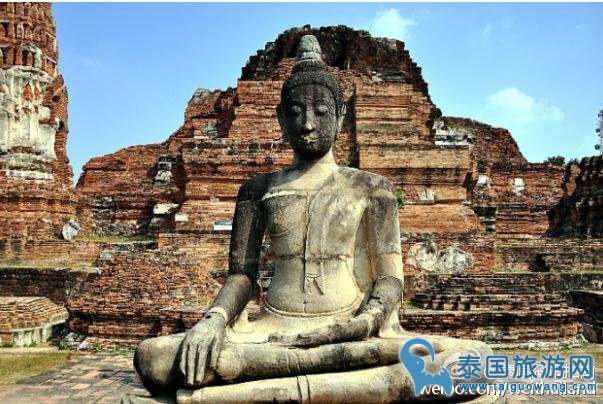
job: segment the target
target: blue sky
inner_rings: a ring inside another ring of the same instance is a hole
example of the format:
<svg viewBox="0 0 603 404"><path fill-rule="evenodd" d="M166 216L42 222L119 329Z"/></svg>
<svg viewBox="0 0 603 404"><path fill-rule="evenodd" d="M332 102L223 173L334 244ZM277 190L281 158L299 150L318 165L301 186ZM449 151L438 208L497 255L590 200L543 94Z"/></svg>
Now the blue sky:
<svg viewBox="0 0 603 404"><path fill-rule="evenodd" d="M396 38L404 41L413 58L422 68L432 99L445 115L468 117L510 129L528 160L538 162L549 156L559 154L569 158L595 154L597 112L603 105L603 54L601 46L603 35L603 4L557 4L347 3L216 4L212 3L54 3L53 12L56 20L60 54L59 65L69 92L69 128L68 151L77 181L82 165L92 157L110 153L130 145L161 142L181 125L186 104L196 88L223 89L234 86L248 57L288 28L310 24L316 27L341 24L370 31L373 35Z"/></svg>

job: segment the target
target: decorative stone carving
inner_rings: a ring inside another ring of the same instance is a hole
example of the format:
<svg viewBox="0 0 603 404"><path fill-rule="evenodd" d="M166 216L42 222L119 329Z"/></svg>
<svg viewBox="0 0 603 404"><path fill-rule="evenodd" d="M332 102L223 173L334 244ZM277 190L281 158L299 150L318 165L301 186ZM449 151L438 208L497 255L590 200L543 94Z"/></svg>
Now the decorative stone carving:
<svg viewBox="0 0 603 404"><path fill-rule="evenodd" d="M159 156L157 166L157 172L155 176L154 181L155 185L167 185L173 182L173 176L172 171L176 163L177 159L175 156L166 155L168 156Z"/></svg>
<svg viewBox="0 0 603 404"><path fill-rule="evenodd" d="M153 208L153 214L156 215L167 215L173 213L180 205L173 203L157 203Z"/></svg>
<svg viewBox="0 0 603 404"><path fill-rule="evenodd" d="M473 258L471 254L453 246L440 250L433 241L426 241L424 242L415 244L410 249L408 253L407 264L428 273L447 274L455 274L464 272L473 267Z"/></svg>
<svg viewBox="0 0 603 404"><path fill-rule="evenodd" d="M44 180L52 180L53 176L45 164L57 158L54 150L55 142L55 136L59 123L51 120L50 108L43 105L43 98L46 88L52 79L47 73L37 67L25 66L13 66L7 69L0 69L0 157L5 160L7 168L6 173L7 177L12 178ZM19 150L31 150L25 152Z"/></svg>
<svg viewBox="0 0 603 404"><path fill-rule="evenodd" d="M438 254L438 268L441 273L449 273L456 274L464 272L473 267L473 258L471 254L456 247L451 246L441 250Z"/></svg>
<svg viewBox="0 0 603 404"><path fill-rule="evenodd" d="M425 188L419 191L418 192L418 200L421 202L429 202L433 203L435 201L436 195L436 191L431 188Z"/></svg>
<svg viewBox="0 0 603 404"><path fill-rule="evenodd" d="M522 192L525 188L525 184L522 178L514 178L512 181L512 192L517 195L521 194Z"/></svg>
<svg viewBox="0 0 603 404"><path fill-rule="evenodd" d="M448 127L442 119L438 119L434 121L433 128L435 132L434 139L436 145L447 146L466 146L475 142L473 132L461 127Z"/></svg>
<svg viewBox="0 0 603 404"><path fill-rule="evenodd" d="M479 174L478 177L476 184L476 187L481 188L486 188L490 186L490 177L484 174Z"/></svg>

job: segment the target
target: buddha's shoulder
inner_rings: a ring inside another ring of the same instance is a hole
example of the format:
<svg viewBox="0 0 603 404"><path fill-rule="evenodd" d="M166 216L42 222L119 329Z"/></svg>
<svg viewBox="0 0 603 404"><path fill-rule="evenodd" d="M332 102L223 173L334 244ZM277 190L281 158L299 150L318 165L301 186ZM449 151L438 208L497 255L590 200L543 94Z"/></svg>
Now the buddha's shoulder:
<svg viewBox="0 0 603 404"><path fill-rule="evenodd" d="M270 187L274 182L275 178L278 173L274 172L256 176L244 182L239 189L238 198L239 201L246 200L253 200L257 201L261 199Z"/></svg>
<svg viewBox="0 0 603 404"><path fill-rule="evenodd" d="M371 194L379 193L379 191L385 191L393 194L394 190L393 184L386 178L381 175L349 167L341 167L339 173L345 180L346 187L349 187L367 192Z"/></svg>

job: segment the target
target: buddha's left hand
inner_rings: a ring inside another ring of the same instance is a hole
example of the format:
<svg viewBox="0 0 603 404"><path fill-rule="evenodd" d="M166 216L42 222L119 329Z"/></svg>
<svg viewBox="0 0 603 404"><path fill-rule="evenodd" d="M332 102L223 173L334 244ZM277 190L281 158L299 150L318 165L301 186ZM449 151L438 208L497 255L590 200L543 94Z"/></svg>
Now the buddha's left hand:
<svg viewBox="0 0 603 404"><path fill-rule="evenodd" d="M315 346L340 342L353 341L361 340L369 336L373 329L374 318L371 314L365 313L357 316L344 323L339 323L314 329L309 331L296 334L292 334L274 333L269 335L269 342L274 342L280 345L304 347Z"/></svg>
<svg viewBox="0 0 603 404"><path fill-rule="evenodd" d="M185 385L192 387L200 387L209 376L208 370L215 370L219 354L224 338L224 332L226 324L226 319L219 314L214 313L213 315L208 315L200 321L187 332L181 345L180 364L180 371L184 378Z"/></svg>

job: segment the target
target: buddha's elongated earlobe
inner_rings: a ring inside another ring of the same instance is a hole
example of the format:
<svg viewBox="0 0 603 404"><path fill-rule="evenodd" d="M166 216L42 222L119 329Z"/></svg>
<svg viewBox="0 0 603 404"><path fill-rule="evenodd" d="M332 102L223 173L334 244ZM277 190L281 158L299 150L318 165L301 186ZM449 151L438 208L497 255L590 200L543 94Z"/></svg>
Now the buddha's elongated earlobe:
<svg viewBox="0 0 603 404"><path fill-rule="evenodd" d="M342 104L339 114L337 122L337 133L340 133L347 111L347 106L346 104Z"/></svg>
<svg viewBox="0 0 603 404"><path fill-rule="evenodd" d="M284 140L288 142L287 133L286 134L285 123L284 110L282 104L278 104L276 108L277 117L281 131L283 139Z"/></svg>

